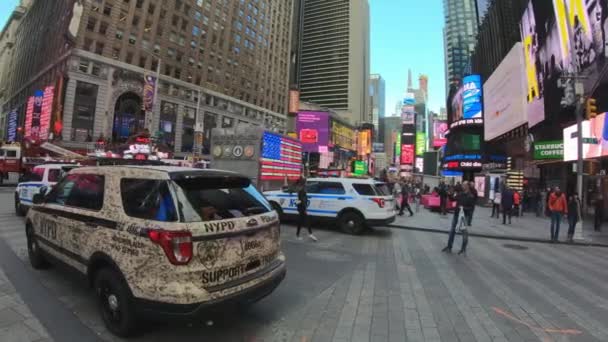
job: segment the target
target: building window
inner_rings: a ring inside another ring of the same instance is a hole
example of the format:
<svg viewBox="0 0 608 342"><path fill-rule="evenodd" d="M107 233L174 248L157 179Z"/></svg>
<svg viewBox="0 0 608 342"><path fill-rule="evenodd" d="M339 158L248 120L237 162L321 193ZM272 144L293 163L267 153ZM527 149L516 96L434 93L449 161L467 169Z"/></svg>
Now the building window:
<svg viewBox="0 0 608 342"><path fill-rule="evenodd" d="M107 32L108 27L108 23L104 22L102 22L100 23L99 32L100 34L105 35Z"/></svg>
<svg viewBox="0 0 608 342"><path fill-rule="evenodd" d="M138 16L134 16L132 21L132 25L134 26L138 26L139 24L140 19L139 18Z"/></svg>
<svg viewBox="0 0 608 342"><path fill-rule="evenodd" d="M103 43L99 42L97 42L96 45L95 53L101 55L103 54L103 50L105 46Z"/></svg>
<svg viewBox="0 0 608 342"><path fill-rule="evenodd" d="M117 30L116 33L116 35L115 35L118 40L122 40L123 36L124 36L124 32L121 30Z"/></svg>
<svg viewBox="0 0 608 342"><path fill-rule="evenodd" d="M106 16L110 16L111 15L112 7L112 6L108 4L104 6L103 14Z"/></svg>
<svg viewBox="0 0 608 342"><path fill-rule="evenodd" d="M71 138L76 141L83 142L88 140L93 135L94 121L98 89L97 85L79 81L77 81L76 88L76 94L74 102L74 107L72 121L72 127Z"/></svg>
<svg viewBox="0 0 608 342"><path fill-rule="evenodd" d="M92 64L91 74L95 76L100 76L101 72L101 66L99 64L95 63Z"/></svg>
<svg viewBox="0 0 608 342"><path fill-rule="evenodd" d="M95 31L95 28L97 20L95 18L89 17L87 22L87 26L86 27L87 31Z"/></svg>
<svg viewBox="0 0 608 342"><path fill-rule="evenodd" d="M174 150L175 140L175 133L177 114L177 105L166 101L161 101L161 110L159 126L159 130L162 134L161 141L171 149Z"/></svg>

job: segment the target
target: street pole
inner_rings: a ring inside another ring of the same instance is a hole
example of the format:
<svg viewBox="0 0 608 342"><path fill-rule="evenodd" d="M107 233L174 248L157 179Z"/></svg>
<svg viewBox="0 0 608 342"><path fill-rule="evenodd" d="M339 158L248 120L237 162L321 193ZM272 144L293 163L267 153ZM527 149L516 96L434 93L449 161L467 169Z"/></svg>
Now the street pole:
<svg viewBox="0 0 608 342"><path fill-rule="evenodd" d="M156 71L156 81L155 83L153 95L152 112L148 120L148 125L149 131L153 132L152 131L153 127L152 126L154 111L154 109L158 100L157 98L158 94L158 90L160 82L160 76L162 59L157 55L153 54L153 56L157 58L158 60Z"/></svg>
<svg viewBox="0 0 608 342"><path fill-rule="evenodd" d="M584 138L582 129L583 117L584 91L584 86L580 80L579 81L578 69L576 62L576 52L574 49L574 34L570 20L568 19L569 49L572 69L570 76L571 81L569 85L570 87L574 87L574 98L575 112L577 123L577 130L578 134L577 145L577 192L580 198L581 204L584 202L583 189L583 138ZM582 212L580 212L580 225L576 225L576 227L573 238L575 240L584 240L582 232L584 221L583 223L584 216ZM582 204L578 210L582 211ZM569 8L567 9L570 11L573 9ZM569 14L566 18L570 18Z"/></svg>

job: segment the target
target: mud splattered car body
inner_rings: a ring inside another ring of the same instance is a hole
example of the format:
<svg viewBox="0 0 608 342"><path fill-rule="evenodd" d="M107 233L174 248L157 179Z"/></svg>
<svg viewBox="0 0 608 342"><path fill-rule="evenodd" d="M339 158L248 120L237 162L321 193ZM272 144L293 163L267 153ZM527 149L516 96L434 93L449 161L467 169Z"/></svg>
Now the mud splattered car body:
<svg viewBox="0 0 608 342"><path fill-rule="evenodd" d="M285 258L280 249L280 229L278 215L246 178L232 172L157 166L111 166L80 168L72 171L43 198L35 199L36 204L28 214L26 222L30 258L34 267L43 266L47 257L61 261L88 275L93 285L97 284L97 276L102 269L109 269L123 286L127 296L123 300L137 308L137 315L150 314L194 315L213 305L222 304L227 301L253 302L271 293L286 275ZM101 290L96 288L101 304L116 307L123 304ZM109 329L117 335L128 335L133 330L114 327L104 318Z"/></svg>

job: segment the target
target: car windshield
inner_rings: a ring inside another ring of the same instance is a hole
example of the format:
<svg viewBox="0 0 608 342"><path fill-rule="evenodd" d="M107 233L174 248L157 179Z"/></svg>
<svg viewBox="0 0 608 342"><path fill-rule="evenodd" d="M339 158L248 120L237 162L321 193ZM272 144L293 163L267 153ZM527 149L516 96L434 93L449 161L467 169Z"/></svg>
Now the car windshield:
<svg viewBox="0 0 608 342"><path fill-rule="evenodd" d="M270 212L270 205L265 199L246 178L224 177L192 177L194 178L178 179L173 182L180 214L184 222L202 222L235 218L255 215Z"/></svg>

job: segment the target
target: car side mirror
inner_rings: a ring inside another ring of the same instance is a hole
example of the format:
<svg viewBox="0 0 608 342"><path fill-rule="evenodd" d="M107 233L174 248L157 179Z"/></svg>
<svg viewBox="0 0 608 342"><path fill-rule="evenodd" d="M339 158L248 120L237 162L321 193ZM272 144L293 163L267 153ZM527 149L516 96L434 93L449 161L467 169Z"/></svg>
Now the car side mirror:
<svg viewBox="0 0 608 342"><path fill-rule="evenodd" d="M44 195L39 193L37 194L35 194L32 199L33 204L38 205L43 203L44 199Z"/></svg>

